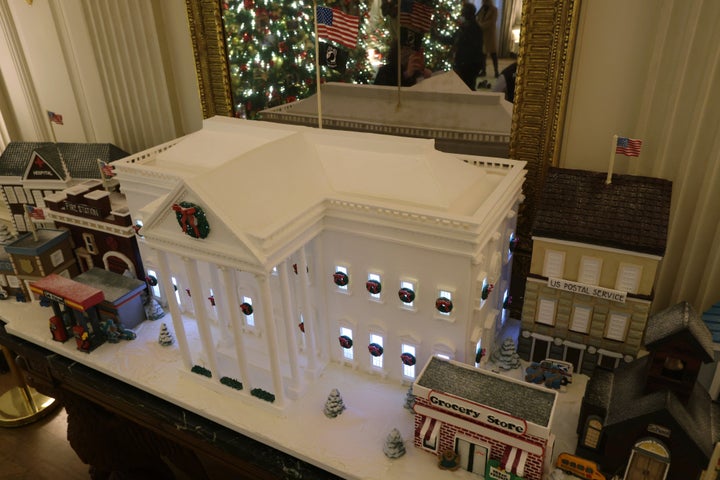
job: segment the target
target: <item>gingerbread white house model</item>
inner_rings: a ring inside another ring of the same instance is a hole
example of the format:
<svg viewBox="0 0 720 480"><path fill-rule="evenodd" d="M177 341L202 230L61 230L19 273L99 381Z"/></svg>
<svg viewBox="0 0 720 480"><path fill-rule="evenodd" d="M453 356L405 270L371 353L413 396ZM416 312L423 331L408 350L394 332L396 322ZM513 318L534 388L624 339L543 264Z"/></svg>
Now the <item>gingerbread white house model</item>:
<svg viewBox="0 0 720 480"><path fill-rule="evenodd" d="M210 383L230 385L281 405L298 394L331 361L399 382L415 380L416 365L439 353L462 363L475 364L478 346L491 348L504 317L502 305L509 284L512 240L524 176L523 162L436 152L431 141L216 117L205 121L202 130L114 163L133 218L142 224L140 246L147 271L159 279L152 292L167 304L185 368L210 378Z"/></svg>

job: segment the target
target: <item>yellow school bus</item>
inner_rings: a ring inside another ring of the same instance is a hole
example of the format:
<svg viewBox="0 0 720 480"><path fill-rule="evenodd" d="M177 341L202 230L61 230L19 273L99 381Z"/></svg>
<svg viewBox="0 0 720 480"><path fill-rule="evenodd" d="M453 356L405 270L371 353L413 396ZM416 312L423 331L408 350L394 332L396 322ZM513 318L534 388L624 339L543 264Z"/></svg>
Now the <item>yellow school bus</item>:
<svg viewBox="0 0 720 480"><path fill-rule="evenodd" d="M606 477L600 472L596 463L569 453L560 453L556 462L556 467L579 478L590 480L606 480Z"/></svg>

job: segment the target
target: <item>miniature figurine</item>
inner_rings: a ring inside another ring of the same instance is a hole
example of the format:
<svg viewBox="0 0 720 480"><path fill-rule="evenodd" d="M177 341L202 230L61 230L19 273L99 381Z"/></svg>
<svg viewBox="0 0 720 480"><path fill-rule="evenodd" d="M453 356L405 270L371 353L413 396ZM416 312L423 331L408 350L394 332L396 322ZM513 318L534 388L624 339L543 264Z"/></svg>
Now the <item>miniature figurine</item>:
<svg viewBox="0 0 720 480"><path fill-rule="evenodd" d="M397 428L393 428L386 438L385 443L383 447L383 451L385 455L389 458L398 458L404 455L406 451L402 437L398 429Z"/></svg>
<svg viewBox="0 0 720 480"><path fill-rule="evenodd" d="M158 343L162 346L171 346L174 342L174 338L168 328L166 323L162 323L158 339Z"/></svg>
<svg viewBox="0 0 720 480"><path fill-rule="evenodd" d="M444 451L440 454L438 465L440 469L453 471L457 470L460 466L460 455L453 450L448 449Z"/></svg>
<svg viewBox="0 0 720 480"><path fill-rule="evenodd" d="M334 418L341 414L346 408L346 407L340 394L339 390L334 388L331 391L326 402L324 410L324 414L329 418Z"/></svg>

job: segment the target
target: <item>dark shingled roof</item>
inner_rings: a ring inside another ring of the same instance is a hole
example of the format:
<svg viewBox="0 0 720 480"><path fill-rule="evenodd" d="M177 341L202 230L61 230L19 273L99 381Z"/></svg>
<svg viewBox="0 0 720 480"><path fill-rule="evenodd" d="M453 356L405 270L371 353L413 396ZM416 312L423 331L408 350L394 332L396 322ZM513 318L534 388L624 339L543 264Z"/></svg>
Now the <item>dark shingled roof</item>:
<svg viewBox="0 0 720 480"><path fill-rule="evenodd" d="M708 328L691 305L687 302L683 301L660 312L648 318L644 341L646 347L650 347L654 344L659 343L671 336L682 331L687 330L697 342L700 348L704 351L707 356L704 360L708 362L714 359L713 340L712 335Z"/></svg>
<svg viewBox="0 0 720 480"><path fill-rule="evenodd" d="M34 150L54 169L61 175L65 175L61 164L59 153L61 153L71 177L86 179L101 177L97 162L98 159L110 162L126 157L130 154L109 143L65 143L37 142L10 142L0 157L0 176L23 176Z"/></svg>
<svg viewBox="0 0 720 480"><path fill-rule="evenodd" d="M608 408L604 423L605 427L620 425L626 421L645 415L667 412L694 442L698 448L710 457L713 446L718 439L718 417L720 417L720 406L712 401L708 393L699 383L695 384L686 406L671 391L658 391L646 394L644 388L646 383L642 380L646 374L649 355L629 363L621 366L612 372L602 371L602 388L607 388L607 379L612 382L606 398ZM586 392L600 390L595 384L597 369L588 383Z"/></svg>
<svg viewBox="0 0 720 480"><path fill-rule="evenodd" d="M672 190L672 182L664 179L626 175L613 175L611 184L605 184L607 173L581 170L550 168L542 191L532 230L533 236L545 237L590 244L662 256L665 252Z"/></svg>
<svg viewBox="0 0 720 480"><path fill-rule="evenodd" d="M456 364L433 356L421 375L415 383L429 389L451 394L485 406L491 407L540 426L548 427L551 419L552 411L556 398L556 392L536 388L530 384L521 383L471 367Z"/></svg>

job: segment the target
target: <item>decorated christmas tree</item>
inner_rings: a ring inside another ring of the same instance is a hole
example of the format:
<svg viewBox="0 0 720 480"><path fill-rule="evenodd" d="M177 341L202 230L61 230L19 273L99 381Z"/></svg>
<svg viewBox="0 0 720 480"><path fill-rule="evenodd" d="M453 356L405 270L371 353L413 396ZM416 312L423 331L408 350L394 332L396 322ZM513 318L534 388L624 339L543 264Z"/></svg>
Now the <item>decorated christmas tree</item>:
<svg viewBox="0 0 720 480"><path fill-rule="evenodd" d="M398 429L397 428L393 428L386 438L383 448L383 453L389 458L398 458L404 455L406 451L402 437Z"/></svg>
<svg viewBox="0 0 720 480"><path fill-rule="evenodd" d="M519 356L516 351L515 341L511 337L505 338L500 348L493 353L490 360L497 365L500 369L509 370L521 367L521 365Z"/></svg>
<svg viewBox="0 0 720 480"><path fill-rule="evenodd" d="M163 346L171 346L174 342L174 338L167 326L166 323L162 323L161 326L159 335L158 339L158 343Z"/></svg>
<svg viewBox="0 0 720 480"><path fill-rule="evenodd" d="M237 116L255 118L260 110L308 97L316 92L314 19L313 2L309 0L286 2L279 0L227 0L222 3L231 86ZM377 69L393 40L393 19L382 13L392 0L371 0L359 2L347 0L320 0L317 5L336 9L359 18L358 44L352 49L341 47L347 53L348 59L344 71L321 66L321 81L336 81L365 84L372 83ZM431 31L423 35L422 43L427 67L434 71L450 70L449 46L443 41L456 31L461 3L451 0L415 0L433 8L433 25Z"/></svg>
<svg viewBox="0 0 720 480"><path fill-rule="evenodd" d="M326 401L324 409L324 414L329 418L334 418L341 414L345 410L345 406L342 398L338 389L333 388L331 391Z"/></svg>

